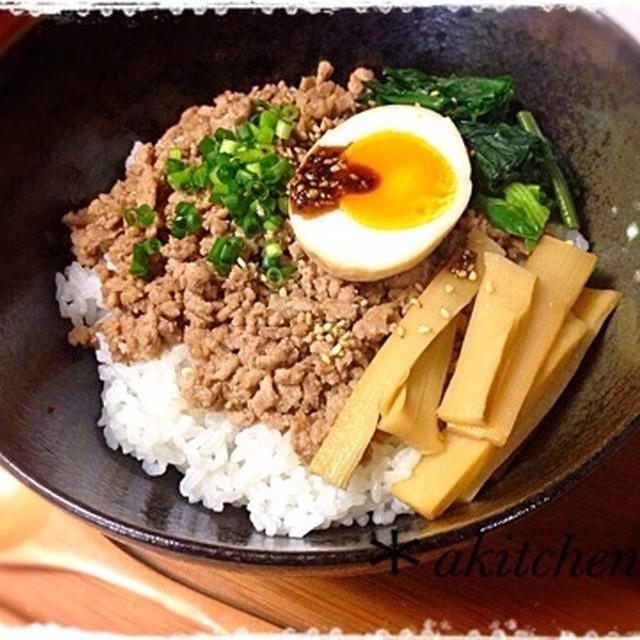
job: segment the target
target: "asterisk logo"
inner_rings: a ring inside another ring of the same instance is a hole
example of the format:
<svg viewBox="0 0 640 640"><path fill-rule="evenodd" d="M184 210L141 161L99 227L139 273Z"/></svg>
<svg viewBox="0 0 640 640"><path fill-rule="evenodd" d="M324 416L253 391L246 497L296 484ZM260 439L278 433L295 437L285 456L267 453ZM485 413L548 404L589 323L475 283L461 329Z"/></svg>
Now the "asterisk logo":
<svg viewBox="0 0 640 640"><path fill-rule="evenodd" d="M379 541L375 532L372 537L372 544L376 547L383 550L369 561L374 565L389 558L391 563L390 572L394 575L398 573L398 559L401 558L413 565L417 565L420 560L405 551L416 544L419 540L415 539L398 545L398 529L394 528L391 532L391 544L389 545Z"/></svg>

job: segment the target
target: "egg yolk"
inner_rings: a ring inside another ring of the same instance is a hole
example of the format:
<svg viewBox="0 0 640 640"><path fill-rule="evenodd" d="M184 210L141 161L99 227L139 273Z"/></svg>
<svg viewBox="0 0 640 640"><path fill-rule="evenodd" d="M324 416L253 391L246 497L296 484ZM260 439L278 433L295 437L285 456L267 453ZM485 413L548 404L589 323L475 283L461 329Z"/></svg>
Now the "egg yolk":
<svg viewBox="0 0 640 640"><path fill-rule="evenodd" d="M398 229L416 226L437 218L452 201L456 187L456 177L449 163L442 153L419 137L406 132L384 131L369 135L350 144L344 151L344 156L349 166L358 167L374 172L379 178L374 189L364 193L351 193L341 196L339 205L348 215L363 225L380 229Z"/></svg>

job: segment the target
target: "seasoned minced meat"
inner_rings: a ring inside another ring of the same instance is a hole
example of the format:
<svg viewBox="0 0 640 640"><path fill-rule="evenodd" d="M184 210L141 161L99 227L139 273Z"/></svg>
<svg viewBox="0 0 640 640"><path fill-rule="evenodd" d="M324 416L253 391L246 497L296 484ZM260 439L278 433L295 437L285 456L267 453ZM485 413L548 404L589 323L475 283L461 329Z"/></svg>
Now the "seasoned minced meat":
<svg viewBox="0 0 640 640"><path fill-rule="evenodd" d="M81 211L68 213L64 219L71 231L72 249L81 264L95 267L101 279L104 302L111 312L94 328L103 334L114 360L126 362L154 358L170 345L185 342L194 361L182 383L182 395L195 406L225 411L232 422L243 427L259 420L280 431L291 430L293 446L302 458L309 461L366 366L417 292L416 285L425 285L442 256L434 256L408 272L380 282L358 284L334 278L306 256L286 225L275 237L291 256L296 271L277 292L264 285L254 260L235 264L227 277L220 277L204 258L216 237L233 230L224 208L209 203L207 196L172 192L165 184L164 171L170 147L179 146L187 162L195 159L198 140L220 127L233 127L248 116L253 99L296 104L301 112L292 136L279 150L296 163L324 131L355 112L357 95L363 90L362 81L372 78L371 71L360 68L351 75L347 90L330 80L333 69L329 62L321 62L314 76L303 77L297 90L282 82L252 89L248 94L227 91L215 99L213 104L187 109L177 124L169 129L156 144L136 145L123 179ZM204 220L201 233L181 239L170 237L159 252L156 277L149 283L129 275L132 245L156 234L180 200L192 201ZM122 211L145 201L157 211L154 223L148 230L122 224ZM95 344L95 331L73 329L68 338L74 343ZM259 249L248 245L254 259Z"/></svg>

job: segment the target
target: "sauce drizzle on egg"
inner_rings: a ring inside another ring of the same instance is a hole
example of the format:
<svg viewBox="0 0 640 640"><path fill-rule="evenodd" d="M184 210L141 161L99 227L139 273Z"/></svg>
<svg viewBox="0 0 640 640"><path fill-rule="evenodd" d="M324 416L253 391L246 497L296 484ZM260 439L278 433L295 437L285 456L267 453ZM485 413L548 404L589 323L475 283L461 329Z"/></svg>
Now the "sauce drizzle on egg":
<svg viewBox="0 0 640 640"><path fill-rule="evenodd" d="M357 222L369 228L394 230L415 227L435 219L450 205L457 188L457 181L451 165L441 151L421 138L405 131L381 130L357 139L346 146L318 146L308 155L289 183L289 194L291 211L304 217L312 217L339 209Z"/></svg>
<svg viewBox="0 0 640 640"><path fill-rule="evenodd" d="M348 194L362 194L372 191L379 185L380 177L370 169L349 163L344 154L347 147L320 146L316 148L304 161L291 179L288 189L293 211L306 217L311 217L334 209L339 203L342 197Z"/></svg>

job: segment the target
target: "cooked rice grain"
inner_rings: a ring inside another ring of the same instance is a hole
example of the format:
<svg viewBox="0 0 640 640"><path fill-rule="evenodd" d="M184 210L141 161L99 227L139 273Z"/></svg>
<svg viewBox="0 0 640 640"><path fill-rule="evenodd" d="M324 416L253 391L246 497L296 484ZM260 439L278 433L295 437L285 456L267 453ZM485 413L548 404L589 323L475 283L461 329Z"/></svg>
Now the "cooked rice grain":
<svg viewBox="0 0 640 640"><path fill-rule="evenodd" d="M398 514L408 512L408 508L389 494L390 485L408 476L420 455L412 449L398 444L373 442L368 462L358 468L346 490L336 488L311 474L292 449L289 437L260 423L241 430L232 426L223 412L190 409L180 393L178 384L181 376L189 375L190 362L187 348L181 344L168 349L158 359L129 365L113 362L104 342L96 350L99 375L103 383L101 425L108 445L140 460L144 471L151 475L162 475L171 464L184 474L179 490L191 502L198 502L215 511L220 511L228 504L246 506L253 526L269 535L303 536L311 530L337 524L367 524L371 518L375 524L390 524ZM102 313L99 279L93 270L73 262L63 273L56 274L57 297L62 315L71 319L74 324L92 325Z"/></svg>

